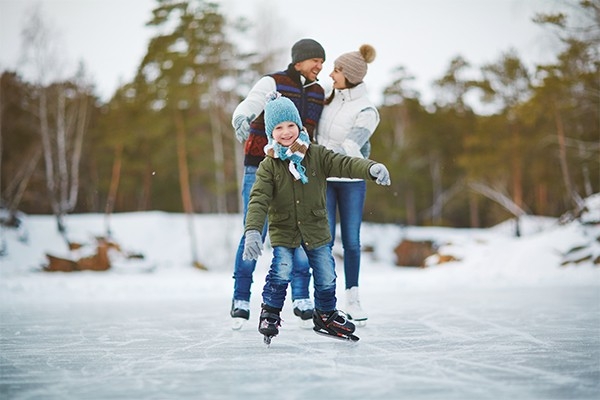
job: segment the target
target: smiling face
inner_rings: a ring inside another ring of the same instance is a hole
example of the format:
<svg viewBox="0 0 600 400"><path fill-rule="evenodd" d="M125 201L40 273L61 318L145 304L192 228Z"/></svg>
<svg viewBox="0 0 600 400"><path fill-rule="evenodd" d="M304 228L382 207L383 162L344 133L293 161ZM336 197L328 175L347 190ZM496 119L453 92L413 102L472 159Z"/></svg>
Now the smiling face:
<svg viewBox="0 0 600 400"><path fill-rule="evenodd" d="M332 78L333 82L333 87L340 90L346 88L346 79L342 72L339 68L335 67L329 76Z"/></svg>
<svg viewBox="0 0 600 400"><path fill-rule="evenodd" d="M318 75L321 72L324 60L321 58L313 58L311 59L304 60L295 64L295 69L303 76L310 81L316 80Z"/></svg>
<svg viewBox="0 0 600 400"><path fill-rule="evenodd" d="M298 138L299 134L299 127L294 122L290 121L285 121L280 123L274 127L272 133L273 139L281 145L285 147L289 147Z"/></svg>

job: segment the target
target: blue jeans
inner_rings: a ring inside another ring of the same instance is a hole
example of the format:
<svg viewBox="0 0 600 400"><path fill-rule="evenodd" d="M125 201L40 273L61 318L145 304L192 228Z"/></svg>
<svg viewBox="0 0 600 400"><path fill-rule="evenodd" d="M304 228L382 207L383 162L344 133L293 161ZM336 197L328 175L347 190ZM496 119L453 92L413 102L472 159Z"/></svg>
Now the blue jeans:
<svg viewBox="0 0 600 400"><path fill-rule="evenodd" d="M325 245L312 250L305 250L313 274L314 294L315 308L322 311L331 311L336 309L336 277L334 260L332 255L331 246ZM263 299L263 303L273 308L282 309L285 300L288 283L290 282L294 254L298 249L276 246L273 249L273 258L262 293Z"/></svg>
<svg viewBox="0 0 600 400"><path fill-rule="evenodd" d="M256 266L256 261L252 260L243 260L242 256L246 237L242 235L237 251L233 275L234 281L234 290L233 299L240 300L250 301L251 293L251 286L253 282L252 276ZM293 300L309 298L309 287L311 276L308 260L306 254L302 248L298 248L294 254L294 258L291 283L292 298ZM256 179L256 173L257 167L247 165L244 169L244 173L242 189L243 209L243 222L245 223L248 205L251 189ZM265 221L262 234L264 243L267 231L267 222Z"/></svg>
<svg viewBox="0 0 600 400"><path fill-rule="evenodd" d="M336 181L327 181L327 208L329 224L332 238L331 247L335 241L336 223L336 211L339 211L340 219L341 236L343 249L345 282L345 288L348 289L358 285L360 267L361 253L360 232L366 193L366 181L360 181L342 182Z"/></svg>

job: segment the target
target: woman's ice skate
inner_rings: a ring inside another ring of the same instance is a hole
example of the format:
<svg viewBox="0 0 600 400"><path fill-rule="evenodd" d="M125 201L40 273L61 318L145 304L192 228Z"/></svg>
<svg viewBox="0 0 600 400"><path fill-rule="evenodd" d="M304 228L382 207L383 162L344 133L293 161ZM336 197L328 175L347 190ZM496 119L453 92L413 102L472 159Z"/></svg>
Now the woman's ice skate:
<svg viewBox="0 0 600 400"><path fill-rule="evenodd" d="M362 327L366 326L367 321L368 317L366 313L362 308L360 302L358 290L357 286L345 290L346 298L346 307L345 311L349 319L356 323L358 326Z"/></svg>
<svg viewBox="0 0 600 400"><path fill-rule="evenodd" d="M232 304L230 314L232 318L232 330L240 330L243 326L249 319L249 311L250 305L248 301L240 300L232 300Z"/></svg>

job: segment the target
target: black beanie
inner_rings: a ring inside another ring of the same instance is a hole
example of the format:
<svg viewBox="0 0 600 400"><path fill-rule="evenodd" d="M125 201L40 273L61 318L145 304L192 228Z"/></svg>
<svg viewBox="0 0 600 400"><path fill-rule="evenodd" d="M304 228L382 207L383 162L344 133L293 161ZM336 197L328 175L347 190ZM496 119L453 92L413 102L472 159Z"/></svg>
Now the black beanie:
<svg viewBox="0 0 600 400"><path fill-rule="evenodd" d="M292 50L291 48L292 62L294 64L308 59L317 58L322 58L325 62L325 51L321 45L316 41L312 39L301 39L293 45Z"/></svg>

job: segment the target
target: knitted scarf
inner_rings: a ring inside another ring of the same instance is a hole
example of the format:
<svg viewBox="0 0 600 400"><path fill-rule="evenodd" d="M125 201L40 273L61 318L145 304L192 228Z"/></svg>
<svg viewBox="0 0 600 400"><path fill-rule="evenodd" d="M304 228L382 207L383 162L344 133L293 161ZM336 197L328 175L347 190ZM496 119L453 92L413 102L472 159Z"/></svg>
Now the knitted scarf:
<svg viewBox="0 0 600 400"><path fill-rule="evenodd" d="M283 160L289 160L289 164L288 168L291 174L294 176L295 180L300 180L304 184L308 183L308 178L305 173L305 167L301 165L301 163L307 151L310 144L310 140L308 135L304 129L302 129L297 139L288 147L282 145L272 140L264 147L264 151L267 156L274 158L279 158Z"/></svg>

